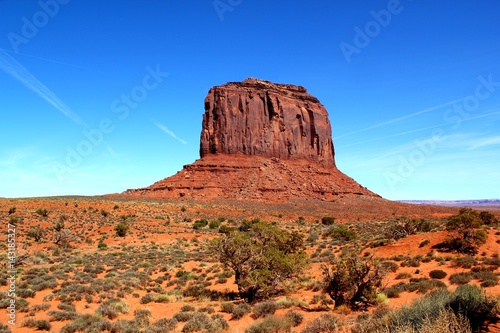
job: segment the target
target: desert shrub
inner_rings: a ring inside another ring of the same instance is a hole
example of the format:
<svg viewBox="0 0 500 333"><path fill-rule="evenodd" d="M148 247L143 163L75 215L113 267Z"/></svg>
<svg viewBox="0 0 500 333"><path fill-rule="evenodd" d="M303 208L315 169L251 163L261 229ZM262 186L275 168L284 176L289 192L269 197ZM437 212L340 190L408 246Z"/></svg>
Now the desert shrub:
<svg viewBox="0 0 500 333"><path fill-rule="evenodd" d="M401 217L395 222L391 224L385 229L384 234L386 238L391 239L398 240L417 233L418 232L428 232L432 230L433 226L432 222L424 220L410 219L406 217Z"/></svg>
<svg viewBox="0 0 500 333"><path fill-rule="evenodd" d="M293 327L299 326L303 321L304 319L304 315L301 313L297 311L293 310L289 310L289 311L285 313L285 318L289 320Z"/></svg>
<svg viewBox="0 0 500 333"><path fill-rule="evenodd" d="M209 327L210 329L211 320L206 314L200 313L194 313L190 319L186 322L182 330L183 333L187 333L201 331L205 329L206 331Z"/></svg>
<svg viewBox="0 0 500 333"><path fill-rule="evenodd" d="M277 307L277 309L285 309L290 308L294 306L299 306L303 305L302 301L301 301L297 298L295 298L283 297L275 301L275 303Z"/></svg>
<svg viewBox="0 0 500 333"><path fill-rule="evenodd" d="M361 323L354 327L353 333L369 333L373 332L382 333L460 333L472 333L468 320L464 317L460 315L457 315L452 311L445 309L439 311L437 318L432 318L426 317L417 329L410 323L391 323L390 325L386 325L383 319L375 317L375 316Z"/></svg>
<svg viewBox="0 0 500 333"><path fill-rule="evenodd" d="M471 285L460 286L452 293L445 289L434 291L415 301L408 306L395 310L390 311L377 318L374 314L372 319L359 324L353 329L353 333L382 332L399 332L403 333L410 332L448 332L453 333L477 331L484 328L486 324L498 315L499 310L498 299L487 297L479 287Z"/></svg>
<svg viewBox="0 0 500 333"><path fill-rule="evenodd" d="M8 214L11 215L15 213L16 211L16 207L12 207L10 208L9 209Z"/></svg>
<svg viewBox="0 0 500 333"><path fill-rule="evenodd" d="M483 223L483 224L488 225L499 223L499 221L494 215L487 211L483 211L479 213L479 217Z"/></svg>
<svg viewBox="0 0 500 333"><path fill-rule="evenodd" d="M240 303L242 304L239 304L233 309L232 314L232 319L241 319L244 315L248 314L251 310L251 308L249 304L245 303Z"/></svg>
<svg viewBox="0 0 500 333"><path fill-rule="evenodd" d="M312 321L307 323L305 327L302 331L302 333L327 333L336 332L339 330L340 324L337 318L329 314L323 314L316 319Z"/></svg>
<svg viewBox="0 0 500 333"><path fill-rule="evenodd" d="M31 227L31 228L27 233L27 237L32 238L36 241L34 242L39 242L44 236L46 231L39 226L34 226L36 227Z"/></svg>
<svg viewBox="0 0 500 333"><path fill-rule="evenodd" d="M234 229L236 228L225 225L221 225L218 230L219 233L228 234L233 231L236 230Z"/></svg>
<svg viewBox="0 0 500 333"><path fill-rule="evenodd" d="M190 305L184 305L181 307L181 311L184 312L190 312L195 311L195 307L194 307Z"/></svg>
<svg viewBox="0 0 500 333"><path fill-rule="evenodd" d="M396 262L392 261L385 261L381 263L381 268L387 272L395 272L399 269L399 265Z"/></svg>
<svg viewBox="0 0 500 333"><path fill-rule="evenodd" d="M9 326L2 323L0 323L0 333L12 333L12 331L10 327Z"/></svg>
<svg viewBox="0 0 500 333"><path fill-rule="evenodd" d="M57 308L64 311L76 312L76 309L74 305L73 304L65 303L61 303L59 304L58 304Z"/></svg>
<svg viewBox="0 0 500 333"><path fill-rule="evenodd" d="M423 294L427 293L432 290L446 288L446 284L441 281L433 279L432 280L427 278L420 278L418 279L410 279L410 283L407 286L407 291L411 292L416 291L419 293Z"/></svg>
<svg viewBox="0 0 500 333"><path fill-rule="evenodd" d="M119 222L121 223L116 224L114 229L115 229L117 236L121 237L125 237L127 233L130 228L128 224L123 222Z"/></svg>
<svg viewBox="0 0 500 333"><path fill-rule="evenodd" d="M149 325L149 319L151 316L151 311L148 309L138 309L134 311L134 320L138 325L140 327L148 327Z"/></svg>
<svg viewBox="0 0 500 333"><path fill-rule="evenodd" d="M203 284L198 284L194 285L189 285L187 288L182 291L182 295L185 297L206 298L210 299L211 300L217 300L224 296L224 294L218 291L207 289L205 285Z"/></svg>
<svg viewBox="0 0 500 333"><path fill-rule="evenodd" d="M221 312L228 313L232 313L235 307L235 305L233 303L229 302L223 302L221 305Z"/></svg>
<svg viewBox="0 0 500 333"><path fill-rule="evenodd" d="M475 233L475 241L477 245L481 245L486 244L486 243L488 236L487 232L484 230L477 230Z"/></svg>
<svg viewBox="0 0 500 333"><path fill-rule="evenodd" d="M402 261L401 266L402 267L420 267L420 258L416 257L407 257L406 259Z"/></svg>
<svg viewBox="0 0 500 333"><path fill-rule="evenodd" d="M34 297L36 293L34 290L30 289L19 289L17 290L16 291L16 295L19 297L23 298Z"/></svg>
<svg viewBox="0 0 500 333"><path fill-rule="evenodd" d="M193 316L193 313L191 312L179 312L175 314L174 315L172 318L179 322L186 322L190 320Z"/></svg>
<svg viewBox="0 0 500 333"><path fill-rule="evenodd" d="M441 281L437 280L433 280L425 278L411 278L409 283L401 282L397 284L383 290L383 293L389 298L395 298L399 297L400 293L405 292L414 292L416 291L424 294L432 290L446 288L446 284Z"/></svg>
<svg viewBox="0 0 500 333"><path fill-rule="evenodd" d="M103 249L107 248L107 246L104 242L100 241L99 241L98 245L98 249Z"/></svg>
<svg viewBox="0 0 500 333"><path fill-rule="evenodd" d="M138 310L134 310L134 315L136 318L139 317L150 317L151 315L151 311L148 309L136 309Z"/></svg>
<svg viewBox="0 0 500 333"><path fill-rule="evenodd" d="M395 278L396 279L406 279L411 278L411 274L407 272L402 272L398 274Z"/></svg>
<svg viewBox="0 0 500 333"><path fill-rule="evenodd" d="M182 330L182 332L186 333L202 331L200 332L210 332L215 333L225 331L229 328L227 321L220 315L216 315L209 317L203 313L195 313L190 320L186 322Z"/></svg>
<svg viewBox="0 0 500 333"><path fill-rule="evenodd" d="M37 320L29 318L30 319L25 319L21 324L21 326L26 327L33 328L37 330L47 331L51 331L52 325L46 320Z"/></svg>
<svg viewBox="0 0 500 333"><path fill-rule="evenodd" d="M72 311L50 311L46 313L50 316L50 321L62 321L74 319L79 316L78 315L76 312Z"/></svg>
<svg viewBox="0 0 500 333"><path fill-rule="evenodd" d="M58 232L62 231L65 227L64 221L66 220L64 219L60 219L58 222L54 223L52 228L56 231Z"/></svg>
<svg viewBox="0 0 500 333"><path fill-rule="evenodd" d="M495 273L488 271L477 271L479 272L475 272L472 274L474 279L478 279L482 282L486 282L486 286L490 287L495 285L498 284L499 279L497 275Z"/></svg>
<svg viewBox="0 0 500 333"><path fill-rule="evenodd" d="M290 321L282 317L268 316L262 320L255 323L246 329L244 333L286 333L291 332L291 328L292 326Z"/></svg>
<svg viewBox="0 0 500 333"><path fill-rule="evenodd" d="M211 328L207 331L211 332L228 331L229 329L229 325L222 315L218 314L215 314L211 316L212 321Z"/></svg>
<svg viewBox="0 0 500 333"><path fill-rule="evenodd" d="M208 221L205 219L199 219L201 220L196 220L193 224L193 228L194 230L198 230L203 228L207 226L208 225Z"/></svg>
<svg viewBox="0 0 500 333"><path fill-rule="evenodd" d="M480 283L480 286L484 288L493 287L497 285L498 285L498 280L485 280Z"/></svg>
<svg viewBox="0 0 500 333"><path fill-rule="evenodd" d="M495 269L499 267L500 267L500 259L498 258L487 258L483 260L483 264L486 265L488 265L494 267Z"/></svg>
<svg viewBox="0 0 500 333"><path fill-rule="evenodd" d="M335 303L335 308L345 304L352 308L362 308L375 303L377 291L381 286L382 280L386 273L376 259L370 258L360 258L357 253L350 251L346 251L341 254L339 258L334 259L330 265L324 265L323 269L324 283L324 290L332 299Z"/></svg>
<svg viewBox="0 0 500 333"><path fill-rule="evenodd" d="M456 284L461 285L469 283L472 279L472 274L469 272L462 272L458 273L455 273L451 275L450 274L449 280L451 284Z"/></svg>
<svg viewBox="0 0 500 333"><path fill-rule="evenodd" d="M452 296L448 303L451 309L456 313L462 314L469 319L472 329L476 330L484 328L485 324L495 318L498 314L500 309L498 299L488 297L480 288L474 285L464 285L458 287Z"/></svg>
<svg viewBox="0 0 500 333"><path fill-rule="evenodd" d="M334 217L330 217L326 216L327 217L322 217L321 222L324 225L331 225L335 224L335 219Z"/></svg>
<svg viewBox="0 0 500 333"><path fill-rule="evenodd" d="M325 234L325 236L327 236L331 237L336 240L345 241L351 241L356 239L357 238L357 234L355 231L344 225L340 225L338 226L333 226L328 229Z"/></svg>
<svg viewBox="0 0 500 333"><path fill-rule="evenodd" d="M99 316L95 315L86 314L81 316L77 318L72 322L63 326L59 332L62 333L74 333L79 332L94 333L108 331L112 329L112 324L107 320Z"/></svg>
<svg viewBox="0 0 500 333"><path fill-rule="evenodd" d="M419 245L420 248L424 247L430 243L430 240L428 239L424 239Z"/></svg>
<svg viewBox="0 0 500 333"><path fill-rule="evenodd" d="M155 296L154 298L153 294L145 294L145 295L141 297L140 302L142 304L147 304L153 302L154 302Z"/></svg>
<svg viewBox="0 0 500 333"><path fill-rule="evenodd" d="M434 322L439 314L440 311L446 308L446 303L449 301L450 293L445 289L439 291L435 291L415 301L410 305L389 313L388 319L389 323L389 327L395 328L411 325L413 329L418 330L423 325L425 321L429 321Z"/></svg>
<svg viewBox="0 0 500 333"><path fill-rule="evenodd" d="M264 298L281 286L283 282L297 276L307 264L307 255L303 250L303 236L296 232L290 233L274 225L259 221L240 226L240 231L235 231L225 235L223 239L215 239L212 243L212 250L222 264L232 269L235 273L235 279L240 295L251 302L259 293Z"/></svg>
<svg viewBox="0 0 500 333"><path fill-rule="evenodd" d="M121 313L128 313L128 305L122 301L118 299L108 299L100 305L96 311L96 312L101 314L104 317L106 317L110 319L114 319Z"/></svg>
<svg viewBox="0 0 500 333"><path fill-rule="evenodd" d="M211 314L215 312L215 309L212 307L208 306L206 307L202 307L198 309L198 312L205 312L209 314Z"/></svg>
<svg viewBox="0 0 500 333"><path fill-rule="evenodd" d="M389 298L397 298L400 296L401 292L405 291L403 287L399 285L395 285L385 289L384 292L385 295Z"/></svg>
<svg viewBox="0 0 500 333"><path fill-rule="evenodd" d="M467 256L463 257L459 257L454 259L452 263L452 266L456 267L469 268L477 264L477 260L472 256Z"/></svg>
<svg viewBox="0 0 500 333"><path fill-rule="evenodd" d="M217 220L212 220L209 224L209 228L211 229L215 229L219 228L222 222L223 221Z"/></svg>
<svg viewBox="0 0 500 333"><path fill-rule="evenodd" d="M272 301L264 301L266 302L262 302L255 305L252 312L255 318L265 317L265 316L274 314L277 308L276 302Z"/></svg>
<svg viewBox="0 0 500 333"><path fill-rule="evenodd" d="M45 311L49 309L50 308L50 304L46 303L42 303L40 304L36 304L32 306L30 310L32 310L36 312L39 311Z"/></svg>
<svg viewBox="0 0 500 333"><path fill-rule="evenodd" d="M434 279L442 279L446 277L447 275L447 273L445 271L441 270L433 270L429 272L429 276Z"/></svg>
<svg viewBox="0 0 500 333"><path fill-rule="evenodd" d="M47 217L49 215L49 211L46 209L38 208L35 212L39 215L43 217Z"/></svg>
<svg viewBox="0 0 500 333"><path fill-rule="evenodd" d="M175 331L178 323L177 320L173 319L162 318L152 324L146 329L145 333L167 333Z"/></svg>
<svg viewBox="0 0 500 333"><path fill-rule="evenodd" d="M141 330L139 326L139 321L135 320L117 320L116 322L112 323L111 332L116 332L131 333L140 332Z"/></svg>

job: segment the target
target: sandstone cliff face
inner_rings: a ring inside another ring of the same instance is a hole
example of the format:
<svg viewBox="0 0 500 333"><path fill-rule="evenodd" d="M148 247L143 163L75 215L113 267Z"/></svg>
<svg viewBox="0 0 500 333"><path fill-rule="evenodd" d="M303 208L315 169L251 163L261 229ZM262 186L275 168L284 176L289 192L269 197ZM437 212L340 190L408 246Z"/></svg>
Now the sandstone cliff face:
<svg viewBox="0 0 500 333"><path fill-rule="evenodd" d="M304 87L285 84L276 84L266 81L251 78L241 82L234 82L212 88L205 100L205 112L203 116L200 150L201 157L211 154L230 154L241 153L247 155L255 155L285 159L299 159L303 158L328 165L335 165L331 127L326 109L316 98L307 93Z"/></svg>
<svg viewBox="0 0 500 333"><path fill-rule="evenodd" d="M211 88L206 98L200 144L201 159L183 167L177 174L157 182L148 187L124 192L125 195L142 196L166 199L191 199L200 200L225 199L257 200L271 202L295 199L312 199L332 201L344 196L357 196L378 197L378 195L365 188L336 168L334 158L334 150L330 123L326 109L316 98L307 93L306 89L300 86L281 84L250 78L242 82L229 83Z"/></svg>

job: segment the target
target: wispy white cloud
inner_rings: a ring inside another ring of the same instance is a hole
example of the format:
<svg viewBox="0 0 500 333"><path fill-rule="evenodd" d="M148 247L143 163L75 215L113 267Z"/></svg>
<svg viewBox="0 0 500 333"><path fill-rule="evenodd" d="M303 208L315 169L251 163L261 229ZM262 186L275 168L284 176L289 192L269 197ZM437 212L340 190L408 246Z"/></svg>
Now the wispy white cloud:
<svg viewBox="0 0 500 333"><path fill-rule="evenodd" d="M0 68L8 74L41 97L77 124L82 124L81 118L75 113L46 86L41 82L21 64L0 48Z"/></svg>
<svg viewBox="0 0 500 333"><path fill-rule="evenodd" d="M468 149L468 150L472 150L489 146L500 145L500 136L494 136L492 137L482 138L475 140L472 144Z"/></svg>
<svg viewBox="0 0 500 333"><path fill-rule="evenodd" d="M399 117L389 120L361 129L357 130L335 137L334 140L338 139L355 134L367 131L373 129L383 127L392 124L423 114L431 112L435 110L441 109L459 102L463 101L463 99L459 99L451 101L442 104L419 111L403 116Z"/></svg>
<svg viewBox="0 0 500 333"><path fill-rule="evenodd" d="M429 126L406 131L393 134L369 139L368 140L360 141L344 145L339 145L338 148L344 148L357 145L364 144L372 142L386 139L405 135L414 133L426 130L437 128L444 128L451 124L445 123ZM491 116L496 115L500 115L500 111L496 111L494 112L488 113L475 116L466 118L461 120L463 122L469 121L477 119Z"/></svg>
<svg viewBox="0 0 500 333"><path fill-rule="evenodd" d="M184 140L178 137L175 133L170 130L165 126L162 124L155 121L154 122L155 126L170 136L183 144L187 144L188 143Z"/></svg>

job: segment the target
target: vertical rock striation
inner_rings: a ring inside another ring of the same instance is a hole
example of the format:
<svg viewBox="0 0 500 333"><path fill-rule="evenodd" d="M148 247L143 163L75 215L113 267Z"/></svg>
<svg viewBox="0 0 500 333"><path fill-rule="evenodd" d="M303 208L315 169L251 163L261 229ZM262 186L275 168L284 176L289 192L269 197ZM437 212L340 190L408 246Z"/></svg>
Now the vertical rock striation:
<svg viewBox="0 0 500 333"><path fill-rule="evenodd" d="M201 158L209 154L230 154L241 153L247 155L255 155L285 159L299 159L303 158L323 164L335 166L334 153L331 128L326 109L316 98L307 93L304 87L286 84L276 84L266 81L251 78L241 82L233 82L214 87L210 90L205 100L205 112L203 116L200 150Z"/></svg>

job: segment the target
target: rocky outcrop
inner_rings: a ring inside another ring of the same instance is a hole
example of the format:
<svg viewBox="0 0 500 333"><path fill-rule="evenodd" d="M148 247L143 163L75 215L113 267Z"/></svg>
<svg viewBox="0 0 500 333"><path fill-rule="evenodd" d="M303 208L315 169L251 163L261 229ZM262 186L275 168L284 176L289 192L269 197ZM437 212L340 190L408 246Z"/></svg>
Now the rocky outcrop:
<svg viewBox="0 0 500 333"><path fill-rule="evenodd" d="M363 196L374 197L378 196L338 170L335 165L331 128L326 109L316 98L307 93L304 87L286 84L275 84L267 81L250 78L242 82L233 82L211 88L206 98L200 142L200 159L186 166L176 174L145 188L125 191L125 195L138 195L157 198L208 200L220 198L243 199L252 199L266 201L282 201L296 198L326 200L331 201L343 196Z"/></svg>
<svg viewBox="0 0 500 333"><path fill-rule="evenodd" d="M304 87L286 84L276 84L266 81L251 78L241 82L233 82L214 87L210 90L205 100L205 111L203 118L201 137L200 154L202 158L209 154L230 154L241 153L247 155L255 155L285 159L299 159L303 158L329 165L335 165L331 127L326 109L316 98L307 93Z"/></svg>
<svg viewBox="0 0 500 333"><path fill-rule="evenodd" d="M343 196L378 196L341 172L335 167L319 164L303 159L293 159L289 160L256 156L251 156L237 153L232 155L220 154L213 154L207 155L191 164L185 165L181 171L146 188L125 191L125 194L167 199L184 199L207 200L226 198L246 200L250 199L271 202L278 202L296 198L332 201Z"/></svg>

